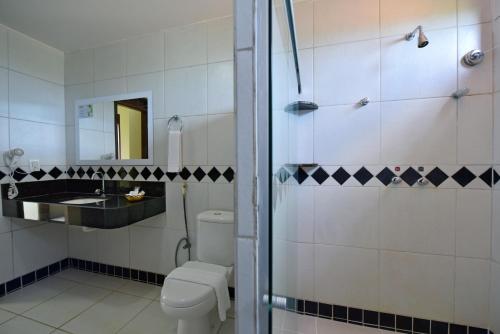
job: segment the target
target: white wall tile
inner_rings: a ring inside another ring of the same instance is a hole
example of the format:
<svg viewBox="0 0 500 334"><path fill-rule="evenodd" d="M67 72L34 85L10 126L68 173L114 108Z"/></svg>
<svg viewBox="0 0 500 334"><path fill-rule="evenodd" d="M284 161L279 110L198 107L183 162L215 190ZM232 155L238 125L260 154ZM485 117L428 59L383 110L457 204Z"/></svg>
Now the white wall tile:
<svg viewBox="0 0 500 334"><path fill-rule="evenodd" d="M314 196L314 217L315 243L338 245L351 246L369 248L378 248L379 218L379 190L374 187L360 188L362 187L337 187L322 186L315 187Z"/></svg>
<svg viewBox="0 0 500 334"><path fill-rule="evenodd" d="M11 230L11 222L10 218L2 215L0 215L0 234L10 232ZM0 212L4 212L2 210L2 201L0 201Z"/></svg>
<svg viewBox="0 0 500 334"><path fill-rule="evenodd" d="M8 117L9 110L8 109L8 98L9 94L8 87L8 79L9 77L8 70L0 68L0 116L3 116Z"/></svg>
<svg viewBox="0 0 500 334"><path fill-rule="evenodd" d="M182 230L163 229L139 227L132 226L130 229L130 239L131 237L130 252L131 256L130 263L131 267L152 272L167 274L175 268L174 261L175 248L177 243L184 235ZM184 251L182 251L179 260L184 259Z"/></svg>
<svg viewBox="0 0 500 334"><path fill-rule="evenodd" d="M456 0L442 0L438 1L430 0L413 1L409 0L380 0L381 12L381 31L383 36L392 35L399 35L403 36L414 29L418 25L423 25L424 29L437 29L455 26L457 22L457 7Z"/></svg>
<svg viewBox="0 0 500 334"><path fill-rule="evenodd" d="M97 230L98 262L102 263L126 267L130 267L130 242L129 227L124 227L124 228L105 230Z"/></svg>
<svg viewBox="0 0 500 334"><path fill-rule="evenodd" d="M9 120L8 118L0 117L0 152L4 152L10 149L9 142ZM5 166L3 159L1 159L0 164L0 166Z"/></svg>
<svg viewBox="0 0 500 334"><path fill-rule="evenodd" d="M457 192L456 237L456 256L489 258L491 253L491 191L481 190L465 190L459 189Z"/></svg>
<svg viewBox="0 0 500 334"><path fill-rule="evenodd" d="M2 269L0 272L0 282L6 282L13 278L14 278L13 268L13 264L12 259L13 259L12 250L12 233L4 233L0 235L0 262Z"/></svg>
<svg viewBox="0 0 500 334"><path fill-rule="evenodd" d="M454 190L385 188L381 189L380 206L381 227L380 236L381 248L393 250L449 255L453 255L455 248L455 216L456 196Z"/></svg>
<svg viewBox="0 0 500 334"><path fill-rule="evenodd" d="M91 261L98 262L98 248L97 237L98 233L96 230L89 232L84 232L81 227L73 226L68 226L68 253L69 257Z"/></svg>
<svg viewBox="0 0 500 334"><path fill-rule="evenodd" d="M76 162L76 150L75 145L76 147L75 138L75 127L73 126L66 126L65 132L66 134L66 164L68 165L75 164Z"/></svg>
<svg viewBox="0 0 500 334"><path fill-rule="evenodd" d="M481 49L485 51L491 49L493 44L492 39L493 34L492 29L492 23L460 27L458 30L458 48L459 66L458 70L459 82L459 88L463 89L468 88L471 94L486 93L491 93L493 88L493 54L488 51L482 63L472 67L467 65L462 61L462 57L472 50L477 49Z"/></svg>
<svg viewBox="0 0 500 334"><path fill-rule="evenodd" d="M66 125L75 126L75 111L76 113L75 106L77 100L91 98L93 97L93 88L94 88L92 83L83 84L68 86L66 86L64 91L65 97L66 121Z"/></svg>
<svg viewBox="0 0 500 334"><path fill-rule="evenodd" d="M13 234L14 273L14 277L20 276L32 271L61 260L68 256L67 245L67 230L66 226L57 224L43 224L32 228L28 228L16 231Z"/></svg>
<svg viewBox="0 0 500 334"><path fill-rule="evenodd" d="M378 101L380 97L380 44L378 40L370 40L361 42L351 43L319 48L315 49L314 56L314 74L315 102L321 105L348 104L355 104L362 98L367 97L372 100Z"/></svg>
<svg viewBox="0 0 500 334"><path fill-rule="evenodd" d="M157 72L155 73L147 74L127 77L127 91L131 93L136 92L152 91L153 95L153 118L165 118L164 89L164 72Z"/></svg>
<svg viewBox="0 0 500 334"><path fill-rule="evenodd" d="M126 93L126 78L119 78L117 79L113 79L98 81L94 82L94 97L117 95Z"/></svg>
<svg viewBox="0 0 500 334"><path fill-rule="evenodd" d="M382 39L381 54L381 84L382 100L389 100L430 97L449 96L457 89L457 29L446 29L448 30L427 31L426 34L430 41L428 46L421 49L417 48L417 40L407 41L399 36Z"/></svg>
<svg viewBox="0 0 500 334"><path fill-rule="evenodd" d="M8 68L8 44L7 42L8 38L8 31L6 27L0 25L0 67Z"/></svg>
<svg viewBox="0 0 500 334"><path fill-rule="evenodd" d="M10 117L14 118L47 123L65 125L64 95L64 87L59 85L14 72L10 72L9 77L9 95Z"/></svg>
<svg viewBox="0 0 500 334"><path fill-rule="evenodd" d="M313 151L314 143L314 117L313 113L308 113L294 112L289 114L288 123L289 121L288 130L291 135L288 139L289 163L296 163L301 164L306 163L310 163L314 161ZM279 150L287 148L283 147Z"/></svg>
<svg viewBox="0 0 500 334"><path fill-rule="evenodd" d="M362 40L374 39L379 37L379 0L357 0L345 2L324 0L314 1L314 42L315 46Z"/></svg>
<svg viewBox="0 0 500 334"><path fill-rule="evenodd" d="M219 210L234 211L234 184L222 184L214 183L208 185L208 208L212 210Z"/></svg>
<svg viewBox="0 0 500 334"><path fill-rule="evenodd" d="M25 35L10 29L8 34L9 48L9 67L14 70L39 78L60 84L64 84L64 53L60 51L28 37Z"/></svg>
<svg viewBox="0 0 500 334"><path fill-rule="evenodd" d="M207 148L207 116L191 116L189 117L183 117L182 147L182 157L184 165L203 165L207 163L207 155L208 157Z"/></svg>
<svg viewBox="0 0 500 334"><path fill-rule="evenodd" d="M306 1L294 2L293 7L295 19L295 24L297 43L299 49L310 48L314 46L314 6L318 6L312 1L308 0Z"/></svg>
<svg viewBox="0 0 500 334"><path fill-rule="evenodd" d="M323 164L374 164L379 163L380 149L380 138L381 134L380 123L380 103L374 103L361 108L350 106L322 107L314 113L314 161Z"/></svg>
<svg viewBox="0 0 500 334"><path fill-rule="evenodd" d="M207 51L208 63L233 60L233 35L234 25L232 16L223 18L207 22Z"/></svg>
<svg viewBox="0 0 500 334"><path fill-rule="evenodd" d="M384 163L405 164L456 164L456 133L457 129L456 102L448 98L440 98L438 99L428 99L386 102L381 104L382 123L381 159Z"/></svg>
<svg viewBox="0 0 500 334"><path fill-rule="evenodd" d="M290 186L287 190L287 198L286 202L287 218L285 222L286 228L286 239L290 241L297 242L313 243L314 239L314 210L315 200L314 193L315 187Z"/></svg>
<svg viewBox="0 0 500 334"><path fill-rule="evenodd" d="M496 190L493 193L493 214L492 225L493 223L492 230L492 259L498 263L500 263L500 191Z"/></svg>
<svg viewBox="0 0 500 334"><path fill-rule="evenodd" d="M493 124L493 155L494 163L500 163L500 145L496 144L500 142L500 93L496 92L493 96L493 119L494 117Z"/></svg>
<svg viewBox="0 0 500 334"><path fill-rule="evenodd" d="M20 160L20 166L28 166L28 160L33 159L39 159L42 165L65 165L66 158L65 143L65 126L45 124L28 121L11 119L10 122L10 139L11 147L20 147L24 149L25 154Z"/></svg>
<svg viewBox="0 0 500 334"><path fill-rule="evenodd" d="M207 119L208 127L208 138L207 142L208 146L208 163L216 165L233 165L235 162L235 146L234 123L234 114L230 114L210 115L209 114Z"/></svg>
<svg viewBox="0 0 500 334"><path fill-rule="evenodd" d="M255 290L255 280L254 282L256 272L255 257L255 242L253 239L243 238L239 238L236 240L237 250L237 262L235 281L236 293L239 297L236 306L236 314L247 314L247 317L240 317L237 323L236 333L255 333L255 313L254 300L256 291ZM244 3L249 3L248 1L244 1ZM242 2L238 1L237 4Z"/></svg>
<svg viewBox="0 0 500 334"><path fill-rule="evenodd" d="M127 75L132 75L160 71L164 69L164 62L165 38L163 32L157 32L159 33L150 34L130 39L126 41L127 57Z"/></svg>
<svg viewBox="0 0 500 334"><path fill-rule="evenodd" d="M299 50L299 62L301 85L301 94L298 93L297 76L296 77L295 63L292 59L293 55L291 53L287 53L288 73L283 79L284 82L288 81L289 85L289 96L288 101L292 102L297 101L314 101L314 49L307 49L303 50ZM274 80L272 85L274 85L276 80ZM282 97L286 100L286 95Z"/></svg>
<svg viewBox="0 0 500 334"><path fill-rule="evenodd" d="M425 319L439 319L443 321L453 321L453 300L454 292L453 288L454 274L454 258L445 256L416 254L400 252L381 251L380 264L380 309L385 312L404 314L410 314L415 317L421 317Z"/></svg>
<svg viewBox="0 0 500 334"><path fill-rule="evenodd" d="M458 25L467 25L488 22L492 20L492 14L493 4L491 0L458 0Z"/></svg>
<svg viewBox="0 0 500 334"><path fill-rule="evenodd" d="M208 72L207 76L208 80L208 113L210 114L227 113L234 112L234 107L233 62L229 61L230 62L223 62L208 65Z"/></svg>
<svg viewBox="0 0 500 334"><path fill-rule="evenodd" d="M89 83L93 81L94 69L93 61L94 61L94 49L87 49L85 50L81 50L73 53L65 54L65 63L64 68L65 80L64 85L72 85L76 84Z"/></svg>
<svg viewBox="0 0 500 334"><path fill-rule="evenodd" d="M187 189L186 202L187 218L191 236L196 239L196 231L197 215L209 208L209 198L208 185L205 183L189 183ZM181 183L169 183L166 187L166 198L167 202L166 206L167 218L167 225L169 229L185 230L185 228L181 190Z"/></svg>
<svg viewBox="0 0 500 334"><path fill-rule="evenodd" d="M497 314L500 314L500 264L494 262L492 263L491 282L491 292L492 290L490 301L491 301L490 306L490 314L491 324L490 329L495 332L498 332L500 329L500 319Z"/></svg>
<svg viewBox="0 0 500 334"><path fill-rule="evenodd" d="M378 251L368 249L334 246L315 245L315 250L315 300L331 304L349 305L355 307L363 307L369 309L378 309L379 301L379 292L378 287L379 283Z"/></svg>
<svg viewBox="0 0 500 334"><path fill-rule="evenodd" d="M199 66L166 71L165 74L165 106L166 116L171 116L175 114L182 115L199 115L207 113L207 66Z"/></svg>
<svg viewBox="0 0 500 334"><path fill-rule="evenodd" d="M167 165L168 149L168 119L155 119L154 122L154 165L160 165L165 166Z"/></svg>
<svg viewBox="0 0 500 334"><path fill-rule="evenodd" d="M207 23L200 23L171 29L166 31L166 68L170 69L188 66L198 65L207 63Z"/></svg>
<svg viewBox="0 0 500 334"><path fill-rule="evenodd" d="M103 80L117 78L124 76L126 71L126 46L124 42L120 42L112 44L99 47L94 49L94 80L98 81Z"/></svg>
<svg viewBox="0 0 500 334"><path fill-rule="evenodd" d="M465 324L482 328L489 328L489 307L490 285L490 261L486 260L463 258L456 258L456 265L455 296L455 303L454 307L455 311L454 320L455 323Z"/></svg>
<svg viewBox="0 0 500 334"><path fill-rule="evenodd" d="M315 258L315 246L311 244L287 242L286 253L287 254L286 261L286 270L287 274L286 279L286 286L287 296L291 296L297 298L311 300L315 300L315 284L311 277L315 270L315 262L310 260Z"/></svg>
<svg viewBox="0 0 500 334"><path fill-rule="evenodd" d="M493 126L493 103L491 95L480 95L476 96L465 97L459 100L458 105L458 163L465 164L489 163L492 161L493 147Z"/></svg>

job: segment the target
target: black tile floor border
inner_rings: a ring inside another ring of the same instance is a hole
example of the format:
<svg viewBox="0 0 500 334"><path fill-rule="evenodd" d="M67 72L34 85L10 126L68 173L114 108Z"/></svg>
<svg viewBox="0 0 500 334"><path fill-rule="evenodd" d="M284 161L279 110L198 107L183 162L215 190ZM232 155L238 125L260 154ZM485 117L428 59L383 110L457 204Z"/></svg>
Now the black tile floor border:
<svg viewBox="0 0 500 334"><path fill-rule="evenodd" d="M338 305L334 305L312 301L279 296L278 299L287 301L274 307L295 313L357 325L366 327L377 328L389 331L410 334L494 334L487 329L455 324L401 315L399 315Z"/></svg>
<svg viewBox="0 0 500 334"><path fill-rule="evenodd" d="M84 260L72 258L67 258L62 260L38 269L4 283L0 284L0 297L4 296L32 284L54 275L62 271L70 268L109 276L121 278L159 286L163 286L165 275L163 274L148 272L135 269L105 264ZM234 300L235 294L234 288L229 287L230 298Z"/></svg>

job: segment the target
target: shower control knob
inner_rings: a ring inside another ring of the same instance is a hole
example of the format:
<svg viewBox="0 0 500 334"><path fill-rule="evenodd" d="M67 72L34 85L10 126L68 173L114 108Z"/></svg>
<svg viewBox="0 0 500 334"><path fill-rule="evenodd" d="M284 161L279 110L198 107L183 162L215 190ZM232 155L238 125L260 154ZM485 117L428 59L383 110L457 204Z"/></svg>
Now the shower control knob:
<svg viewBox="0 0 500 334"><path fill-rule="evenodd" d="M429 183L429 179L428 181L425 177L420 178L417 182L419 184L417 185L423 186L427 185Z"/></svg>
<svg viewBox="0 0 500 334"><path fill-rule="evenodd" d="M391 181L392 184L400 184L402 181L401 177L397 176L396 176L392 178Z"/></svg>
<svg viewBox="0 0 500 334"><path fill-rule="evenodd" d="M474 49L469 52L463 57L463 61L466 65L471 66L475 66L483 62L485 55L483 51L478 49Z"/></svg>

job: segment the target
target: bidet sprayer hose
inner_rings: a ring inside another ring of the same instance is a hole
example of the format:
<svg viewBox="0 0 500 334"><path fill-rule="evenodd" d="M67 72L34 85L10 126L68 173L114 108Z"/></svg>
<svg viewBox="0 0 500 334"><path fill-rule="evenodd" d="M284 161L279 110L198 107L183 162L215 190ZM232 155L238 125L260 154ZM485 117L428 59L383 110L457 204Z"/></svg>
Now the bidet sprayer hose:
<svg viewBox="0 0 500 334"><path fill-rule="evenodd" d="M178 267L178 254L180 247L183 242L186 244L183 248L188 250L188 260L191 260L191 248L192 246L190 241L189 234L187 219L186 206L187 184L188 183L183 183L181 187L182 200L183 204L184 221L186 236L180 239L178 243L177 244L175 252L175 267Z"/></svg>

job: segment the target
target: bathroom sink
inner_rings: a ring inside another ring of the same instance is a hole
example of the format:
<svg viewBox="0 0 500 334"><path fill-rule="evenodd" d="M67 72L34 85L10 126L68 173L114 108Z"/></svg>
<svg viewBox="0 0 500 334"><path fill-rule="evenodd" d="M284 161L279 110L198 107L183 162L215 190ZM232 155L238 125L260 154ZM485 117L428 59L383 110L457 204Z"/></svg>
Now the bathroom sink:
<svg viewBox="0 0 500 334"><path fill-rule="evenodd" d="M59 203L64 204L69 204L78 205L93 204L103 202L107 200L107 199L88 198L83 198L79 199L70 200L64 201Z"/></svg>

